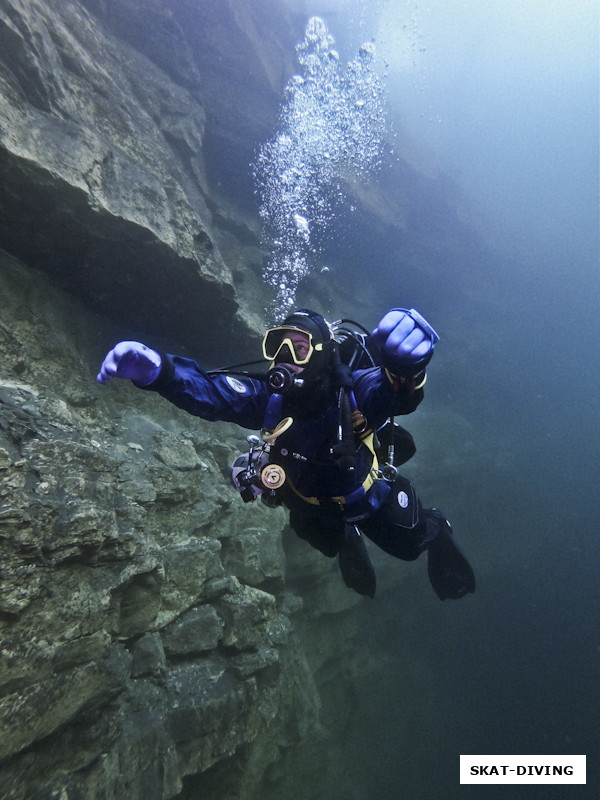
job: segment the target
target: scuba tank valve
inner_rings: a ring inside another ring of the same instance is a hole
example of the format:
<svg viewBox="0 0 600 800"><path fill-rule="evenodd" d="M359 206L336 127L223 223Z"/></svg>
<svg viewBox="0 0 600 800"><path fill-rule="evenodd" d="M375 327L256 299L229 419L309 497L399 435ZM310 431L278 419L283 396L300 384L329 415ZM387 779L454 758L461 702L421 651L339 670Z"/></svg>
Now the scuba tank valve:
<svg viewBox="0 0 600 800"><path fill-rule="evenodd" d="M250 435L247 437L247 441L250 446L248 457L249 464L252 464L253 456L255 447L260 446L260 438L255 435Z"/></svg>

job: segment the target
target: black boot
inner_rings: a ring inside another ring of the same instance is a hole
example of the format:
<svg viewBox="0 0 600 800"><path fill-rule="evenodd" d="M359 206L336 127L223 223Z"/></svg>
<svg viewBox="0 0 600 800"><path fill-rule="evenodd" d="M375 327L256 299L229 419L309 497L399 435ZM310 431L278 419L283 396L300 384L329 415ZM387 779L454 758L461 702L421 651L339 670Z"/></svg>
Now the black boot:
<svg viewBox="0 0 600 800"><path fill-rule="evenodd" d="M435 592L440 599L461 599L465 594L475 592L475 577L471 567L453 539L451 526L438 509L433 508L425 512L427 531L426 537L428 557L428 572L430 582Z"/></svg>
<svg viewBox="0 0 600 800"><path fill-rule="evenodd" d="M346 525L342 544L339 551L339 564L343 579L346 585L360 594L373 598L376 590L376 576L362 534L356 526Z"/></svg>

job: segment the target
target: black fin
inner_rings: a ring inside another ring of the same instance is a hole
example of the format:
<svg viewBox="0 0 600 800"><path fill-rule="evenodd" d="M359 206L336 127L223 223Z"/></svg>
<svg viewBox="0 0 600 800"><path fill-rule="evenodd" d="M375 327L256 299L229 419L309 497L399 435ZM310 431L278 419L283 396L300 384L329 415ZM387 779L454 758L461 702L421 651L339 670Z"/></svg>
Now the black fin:
<svg viewBox="0 0 600 800"><path fill-rule="evenodd" d="M449 523L445 520L438 534L428 546L428 573L430 582L435 592L440 599L460 599L465 595L475 591L475 578L472 568L452 537L452 529Z"/></svg>
<svg viewBox="0 0 600 800"><path fill-rule="evenodd" d="M360 594L373 598L376 590L376 577L364 539L360 531L354 526L346 525L343 542L339 552L339 564L343 579L347 586Z"/></svg>

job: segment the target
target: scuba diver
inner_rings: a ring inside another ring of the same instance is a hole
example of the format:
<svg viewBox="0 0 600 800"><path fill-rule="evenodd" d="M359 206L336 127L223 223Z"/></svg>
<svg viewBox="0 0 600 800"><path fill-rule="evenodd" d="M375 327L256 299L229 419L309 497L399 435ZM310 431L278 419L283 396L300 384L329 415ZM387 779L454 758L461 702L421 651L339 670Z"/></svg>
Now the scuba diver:
<svg viewBox="0 0 600 800"><path fill-rule="evenodd" d="M138 387L157 392L178 407L205 420L232 422L262 434L248 436L249 451L233 461L231 481L246 503L261 498L266 505L286 505L290 524L296 534L328 557L338 557L344 583L360 594L374 597L376 578L363 535L389 554L403 560L413 560L426 550L430 583L440 599L458 599L475 590L474 572L454 541L451 525L437 508L423 509L410 482L395 470L416 452L411 436L392 419L414 411L423 398L426 370L439 336L416 310L395 308L387 312L370 336L343 326L344 319L330 326L320 314L304 308L292 312L281 324L266 331L263 341L263 357L271 366L264 375L229 369L205 371L194 360L160 352L136 341L119 342L105 357L97 379L103 385L113 378L131 379Z"/></svg>

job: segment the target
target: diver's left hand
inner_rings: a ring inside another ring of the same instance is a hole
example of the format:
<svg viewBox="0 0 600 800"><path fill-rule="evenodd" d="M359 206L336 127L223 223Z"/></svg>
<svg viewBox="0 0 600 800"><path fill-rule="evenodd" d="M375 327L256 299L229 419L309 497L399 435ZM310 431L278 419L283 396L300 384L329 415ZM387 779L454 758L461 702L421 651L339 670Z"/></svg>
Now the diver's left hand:
<svg viewBox="0 0 600 800"><path fill-rule="evenodd" d="M395 309L389 310L372 333L373 337L383 350L385 366L393 373L402 375L413 374L422 369L428 364L433 354L435 345L439 338L434 330L429 324L415 309Z"/></svg>

